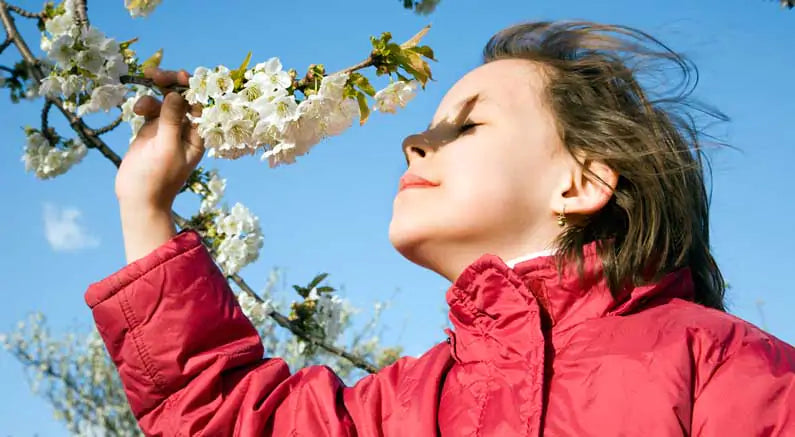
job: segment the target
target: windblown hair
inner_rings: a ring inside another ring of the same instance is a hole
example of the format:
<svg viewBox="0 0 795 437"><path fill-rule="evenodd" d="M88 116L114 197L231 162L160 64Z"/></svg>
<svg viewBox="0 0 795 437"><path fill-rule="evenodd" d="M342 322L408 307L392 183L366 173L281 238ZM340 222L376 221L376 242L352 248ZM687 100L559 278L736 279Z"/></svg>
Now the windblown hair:
<svg viewBox="0 0 795 437"><path fill-rule="evenodd" d="M546 77L546 100L554 115L561 141L572 156L605 163L619 175L612 197L605 207L593 215L573 218L556 243L562 259L574 260L582 267L584 245L595 241L607 282L615 295L628 286L648 284L677 269L690 268L695 286L695 301L709 307L724 310L725 283L709 247L709 199L705 183L705 163L709 167L702 149L705 135L697 126L701 120L727 121L722 113L690 100L699 74L694 64L650 35L630 27L583 22L534 22L510 27L494 35L483 49L484 63L505 59L524 59L540 65ZM680 79L671 82L672 73ZM589 176L603 183L594 173Z"/></svg>

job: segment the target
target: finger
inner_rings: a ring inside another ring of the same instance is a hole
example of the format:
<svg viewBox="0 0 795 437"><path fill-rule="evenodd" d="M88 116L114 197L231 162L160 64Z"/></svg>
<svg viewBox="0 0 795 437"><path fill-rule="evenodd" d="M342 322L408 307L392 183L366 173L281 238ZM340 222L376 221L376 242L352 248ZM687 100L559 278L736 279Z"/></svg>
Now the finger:
<svg viewBox="0 0 795 437"><path fill-rule="evenodd" d="M164 87L168 87L172 86L178 82L178 72L169 70L157 70L153 75L152 79L157 86Z"/></svg>
<svg viewBox="0 0 795 437"><path fill-rule="evenodd" d="M182 136L181 134L183 121L188 108L187 102L177 93L168 93L165 97L161 108L157 136L168 141L180 141Z"/></svg>
<svg viewBox="0 0 795 437"><path fill-rule="evenodd" d="M150 138L155 136L157 132L158 118L154 118L145 122L143 126L139 130L137 133L136 138Z"/></svg>
<svg viewBox="0 0 795 437"><path fill-rule="evenodd" d="M180 70L177 74L177 80L178 84L184 86L188 86L189 84L190 74L186 71L183 69L184 70Z"/></svg>
<svg viewBox="0 0 795 437"><path fill-rule="evenodd" d="M143 73L145 78L152 79L155 73L159 70L157 67L149 66L145 68L144 69Z"/></svg>
<svg viewBox="0 0 795 437"><path fill-rule="evenodd" d="M185 133L184 139L190 146L194 147L199 150L202 155L204 151L204 142L199 134L198 130L198 126L188 122L183 132ZM197 117L201 115L202 111L202 104L196 104L192 105L190 111L192 115Z"/></svg>
<svg viewBox="0 0 795 437"><path fill-rule="evenodd" d="M158 117L160 113L162 104L159 100L151 96L141 96L136 103L133 108L133 110L137 115L144 116L147 120Z"/></svg>

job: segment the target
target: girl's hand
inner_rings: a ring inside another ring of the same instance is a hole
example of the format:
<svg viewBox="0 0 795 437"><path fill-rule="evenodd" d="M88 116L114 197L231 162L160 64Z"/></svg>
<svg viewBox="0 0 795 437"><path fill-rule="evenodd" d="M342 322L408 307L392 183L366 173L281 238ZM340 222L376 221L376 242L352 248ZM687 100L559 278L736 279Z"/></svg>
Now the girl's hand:
<svg viewBox="0 0 795 437"><path fill-rule="evenodd" d="M168 91L162 103L153 97L142 97L135 106L134 111L146 118L146 122L139 132L122 161L116 177L115 188L120 207L121 219L127 261L131 262L146 255L173 237L176 233L171 214L172 205L177 195L204 154L204 145L196 129L187 119L188 103L177 93ZM165 92L167 87L177 84L188 85L188 74L183 71L177 72L152 69L146 71L145 76L152 79ZM201 115L201 105L190 109L193 115Z"/></svg>
<svg viewBox="0 0 795 437"><path fill-rule="evenodd" d="M189 108L187 103L178 93L168 92L166 88L177 84L187 86L189 77L185 71L179 72L150 69L145 72L145 77L152 79L166 94L162 104L158 99L149 96L141 97L134 108L135 113L145 117L146 121L124 157L116 177L115 191L120 204L140 208L170 211L175 198L193 170L198 164L204 153L204 146L195 126L191 125L185 116ZM202 107L198 106L192 109L193 115L200 115Z"/></svg>

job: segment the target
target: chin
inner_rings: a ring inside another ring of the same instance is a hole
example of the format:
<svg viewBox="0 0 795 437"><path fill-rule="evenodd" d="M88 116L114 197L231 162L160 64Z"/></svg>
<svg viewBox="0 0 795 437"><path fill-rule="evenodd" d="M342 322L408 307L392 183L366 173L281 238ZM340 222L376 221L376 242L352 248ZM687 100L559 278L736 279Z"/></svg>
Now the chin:
<svg viewBox="0 0 795 437"><path fill-rule="evenodd" d="M434 231L427 226L411 223L405 223L404 221L393 218L389 228L389 239L394 248L403 256L410 261L414 263L427 268L431 268L430 258L429 254L433 241Z"/></svg>

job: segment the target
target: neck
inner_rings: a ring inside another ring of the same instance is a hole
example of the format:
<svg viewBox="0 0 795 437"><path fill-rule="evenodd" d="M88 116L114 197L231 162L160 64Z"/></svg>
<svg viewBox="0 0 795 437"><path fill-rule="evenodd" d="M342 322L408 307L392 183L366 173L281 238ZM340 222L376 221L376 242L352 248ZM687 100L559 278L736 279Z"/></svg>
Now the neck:
<svg viewBox="0 0 795 437"><path fill-rule="evenodd" d="M454 282L464 270L479 258L486 254L494 255L502 259L511 268L517 264L541 256L548 256L554 254L554 250L547 245L527 245L500 248L496 245L469 245L451 246L442 251L435 247L433 251L420 248L411 254L403 254L411 261L438 273L449 281Z"/></svg>

